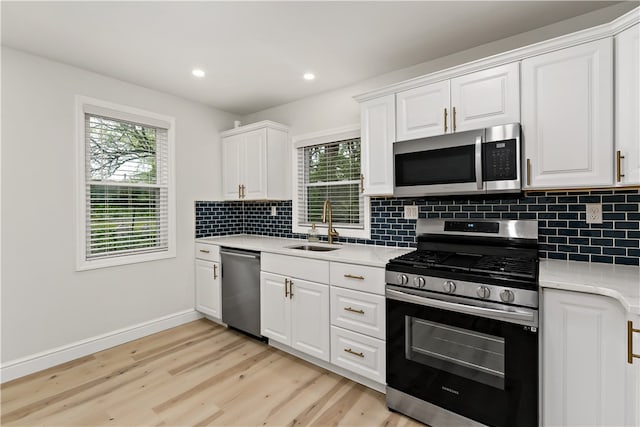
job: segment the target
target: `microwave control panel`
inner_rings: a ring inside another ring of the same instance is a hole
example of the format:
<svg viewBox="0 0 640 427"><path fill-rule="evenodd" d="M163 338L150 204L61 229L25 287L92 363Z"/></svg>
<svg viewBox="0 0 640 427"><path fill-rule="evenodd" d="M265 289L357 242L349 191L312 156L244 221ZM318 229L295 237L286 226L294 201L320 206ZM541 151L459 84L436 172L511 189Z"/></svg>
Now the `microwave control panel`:
<svg viewBox="0 0 640 427"><path fill-rule="evenodd" d="M482 147L483 161L483 181L492 181L513 180L517 179L517 158L516 139L497 141L484 143Z"/></svg>

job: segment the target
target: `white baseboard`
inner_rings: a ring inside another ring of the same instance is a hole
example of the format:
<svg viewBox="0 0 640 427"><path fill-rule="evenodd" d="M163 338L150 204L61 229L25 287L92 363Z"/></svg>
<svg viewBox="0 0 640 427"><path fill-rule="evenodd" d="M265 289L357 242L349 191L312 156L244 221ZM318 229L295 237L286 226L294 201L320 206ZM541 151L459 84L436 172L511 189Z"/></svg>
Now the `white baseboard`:
<svg viewBox="0 0 640 427"><path fill-rule="evenodd" d="M76 359L85 356L171 328L204 317L192 308L184 311L179 312L97 336L45 351L7 362L0 366L0 383L2 383Z"/></svg>

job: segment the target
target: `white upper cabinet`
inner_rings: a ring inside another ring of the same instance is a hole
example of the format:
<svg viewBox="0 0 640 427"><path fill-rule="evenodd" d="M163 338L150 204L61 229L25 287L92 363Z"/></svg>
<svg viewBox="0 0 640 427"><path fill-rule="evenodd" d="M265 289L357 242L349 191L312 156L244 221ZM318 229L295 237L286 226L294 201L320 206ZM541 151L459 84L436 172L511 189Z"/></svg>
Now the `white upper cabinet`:
<svg viewBox="0 0 640 427"><path fill-rule="evenodd" d="M615 36L615 152L615 185L640 185L640 25L636 24Z"/></svg>
<svg viewBox="0 0 640 427"><path fill-rule="evenodd" d="M450 102L450 81L441 82L419 87L401 92L396 95L397 109L397 141L402 141L447 133L451 131L449 124Z"/></svg>
<svg viewBox="0 0 640 427"><path fill-rule="evenodd" d="M361 103L361 168L363 176L363 193L368 196L379 195L393 195L393 143L395 139L396 128L395 123L395 95L388 95L383 97L374 99Z"/></svg>
<svg viewBox="0 0 640 427"><path fill-rule="evenodd" d="M397 141L401 141L516 122L520 121L519 63L512 63L475 72L451 79L403 91L396 94L397 108Z"/></svg>
<svg viewBox="0 0 640 427"><path fill-rule="evenodd" d="M451 80L451 100L452 128L454 132L470 130L510 123L516 123L520 121L520 84L519 63L512 63L502 66L496 67L455 78Z"/></svg>
<svg viewBox="0 0 640 427"><path fill-rule="evenodd" d="M280 124L268 121L264 121L233 129L222 133L222 168L223 196L224 200L281 200L290 198L290 162L288 128Z"/></svg>
<svg viewBox="0 0 640 427"><path fill-rule="evenodd" d="M613 184L613 53L612 40L608 38L525 59L522 63L522 120L525 158L523 168L526 174L525 181L526 188L556 188L606 186Z"/></svg>

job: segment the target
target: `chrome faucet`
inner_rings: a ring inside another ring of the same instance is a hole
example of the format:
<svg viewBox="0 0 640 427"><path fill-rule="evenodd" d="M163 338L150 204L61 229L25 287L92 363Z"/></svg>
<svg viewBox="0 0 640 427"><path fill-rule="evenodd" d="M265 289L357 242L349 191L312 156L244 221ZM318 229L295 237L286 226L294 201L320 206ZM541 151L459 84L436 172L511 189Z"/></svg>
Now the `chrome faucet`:
<svg viewBox="0 0 640 427"><path fill-rule="evenodd" d="M321 220L324 224L325 221L328 225L328 243L332 245L334 238L338 238L339 234L333 227L332 220L332 208L330 200L326 199L324 202L322 216Z"/></svg>

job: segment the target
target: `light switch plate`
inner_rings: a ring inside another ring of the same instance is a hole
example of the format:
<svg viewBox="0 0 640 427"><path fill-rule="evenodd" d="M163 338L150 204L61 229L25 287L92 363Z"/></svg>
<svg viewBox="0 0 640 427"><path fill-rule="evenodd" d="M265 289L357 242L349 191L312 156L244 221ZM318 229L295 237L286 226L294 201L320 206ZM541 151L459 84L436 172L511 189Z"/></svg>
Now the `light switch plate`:
<svg viewBox="0 0 640 427"><path fill-rule="evenodd" d="M271 209L271 216L277 216L277 208L276 206L272 206Z"/></svg>
<svg viewBox="0 0 640 427"><path fill-rule="evenodd" d="M404 206L404 219L418 219L418 206L412 205L414 206Z"/></svg>
<svg viewBox="0 0 640 427"><path fill-rule="evenodd" d="M602 203L587 203L586 206L586 223L591 224L603 224L602 211Z"/></svg>

